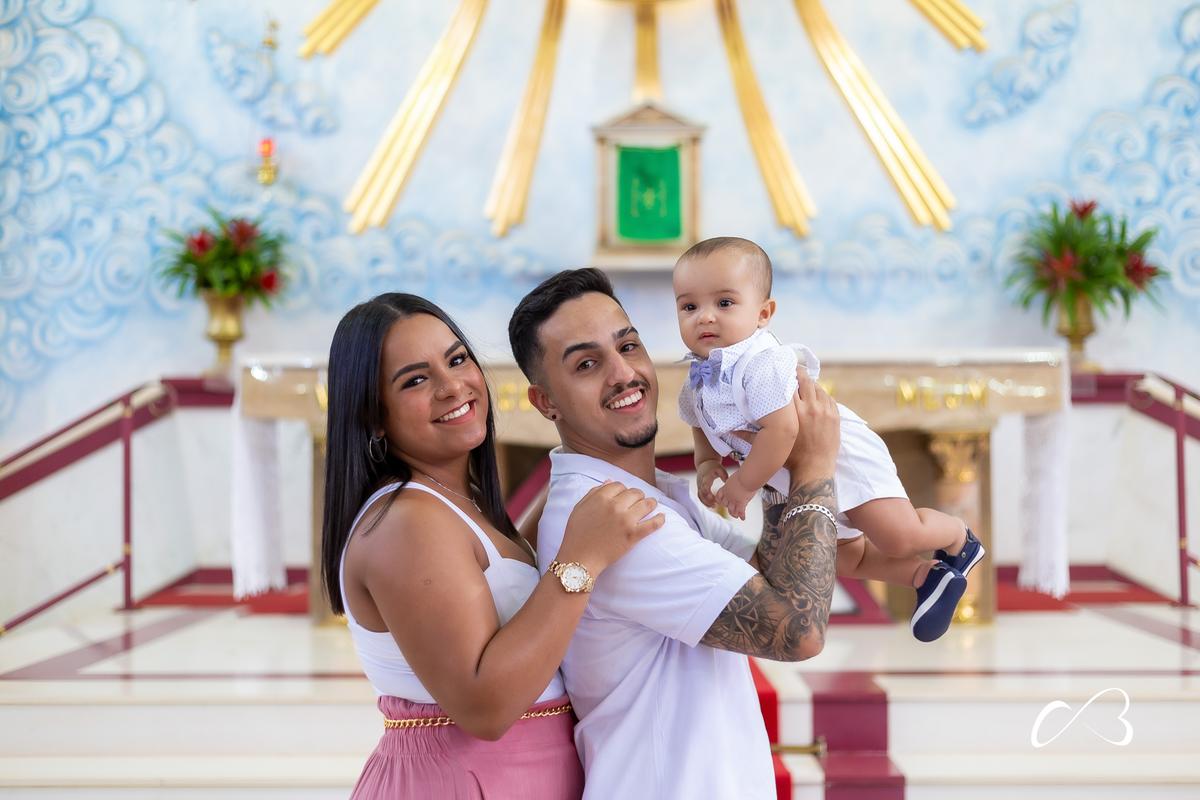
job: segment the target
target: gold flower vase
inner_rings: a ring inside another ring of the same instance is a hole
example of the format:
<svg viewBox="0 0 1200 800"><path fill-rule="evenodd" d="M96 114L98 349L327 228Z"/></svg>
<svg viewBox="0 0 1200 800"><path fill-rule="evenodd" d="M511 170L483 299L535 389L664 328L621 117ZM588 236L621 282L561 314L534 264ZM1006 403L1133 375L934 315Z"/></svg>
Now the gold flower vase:
<svg viewBox="0 0 1200 800"><path fill-rule="evenodd" d="M232 366L232 355L233 345L243 337L242 313L244 305L244 297L240 295L225 296L206 289L201 294L207 306L209 315L208 322L205 332L207 337L217 345L217 360L211 372L218 375L228 375Z"/></svg>
<svg viewBox="0 0 1200 800"><path fill-rule="evenodd" d="M1074 318L1073 322L1067 312L1067 304L1064 298L1058 302L1056 332L1067 339L1069 343L1069 359L1072 370L1079 372L1100 372L1099 366L1086 358L1085 349L1085 340L1095 332L1095 328L1092 304L1087 296L1080 294L1074 298Z"/></svg>

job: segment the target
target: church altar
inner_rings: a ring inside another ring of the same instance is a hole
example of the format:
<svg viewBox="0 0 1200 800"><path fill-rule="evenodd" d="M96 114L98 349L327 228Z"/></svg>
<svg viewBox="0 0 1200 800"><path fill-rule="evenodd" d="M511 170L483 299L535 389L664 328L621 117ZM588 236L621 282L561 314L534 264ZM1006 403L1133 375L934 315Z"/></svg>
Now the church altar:
<svg viewBox="0 0 1200 800"><path fill-rule="evenodd" d="M886 440L914 505L935 507L964 518L993 554L989 440L1000 415L1021 415L1025 422L1025 489L1020 516L1024 539L1020 585L1060 596L1067 588L1066 504L1069 371L1064 352L1043 350L985 349L958 353L833 354L823 359L821 383L836 399L858 412ZM326 395L324 361L301 357L244 358L237 382L232 499L233 570L236 593L246 596L285 585L281 538L292 533L279 530L278 515L270 506L279 493L272 432L276 420L289 419L306 421L313 438L312 554L318 564L322 502ZM519 447L548 449L559 444L554 426L533 409L526 398L527 380L511 362L484 366L493 397L501 464L509 463L508 452ZM686 362L658 362L660 430L655 447L659 456L692 452L692 431L677 418L676 399L688 373ZM995 613L995 562L989 558L974 572L958 613L961 621L989 621ZM309 581L310 610L315 620L325 619L327 607L319 581ZM911 604L911 590L886 589L888 605L897 616Z"/></svg>

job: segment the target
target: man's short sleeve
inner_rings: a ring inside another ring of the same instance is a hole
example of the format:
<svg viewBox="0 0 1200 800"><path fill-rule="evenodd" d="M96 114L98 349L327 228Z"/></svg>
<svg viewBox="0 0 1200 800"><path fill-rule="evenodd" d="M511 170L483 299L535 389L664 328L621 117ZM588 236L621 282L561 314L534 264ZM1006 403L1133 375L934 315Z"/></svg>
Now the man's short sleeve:
<svg viewBox="0 0 1200 800"><path fill-rule="evenodd" d="M742 387L752 419L756 422L790 403L798 388L796 375L797 357L794 350L787 346L776 346L755 355L747 366L743 376Z"/></svg>
<svg viewBox="0 0 1200 800"><path fill-rule="evenodd" d="M755 553L761 537L761 530L757 536L743 525L732 520L723 518L714 512L706 510L710 519L705 519L700 530L701 535L742 559L748 561Z"/></svg>
<svg viewBox="0 0 1200 800"><path fill-rule="evenodd" d="M690 384L685 383L679 394L678 403L678 413L680 418L683 422L691 427L696 428L701 427L695 411L695 398L693 390Z"/></svg>
<svg viewBox="0 0 1200 800"><path fill-rule="evenodd" d="M690 646L697 645L732 597L757 573L745 560L704 538L677 513L660 505L668 520L662 528L639 543L632 550L602 573L596 583L587 613L630 620Z"/></svg>

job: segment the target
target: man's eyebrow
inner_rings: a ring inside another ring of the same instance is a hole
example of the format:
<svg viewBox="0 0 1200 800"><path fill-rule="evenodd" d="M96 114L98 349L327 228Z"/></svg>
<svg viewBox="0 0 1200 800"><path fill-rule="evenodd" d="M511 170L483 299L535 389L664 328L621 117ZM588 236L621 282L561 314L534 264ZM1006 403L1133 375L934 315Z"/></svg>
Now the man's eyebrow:
<svg viewBox="0 0 1200 800"><path fill-rule="evenodd" d="M409 372L420 369L428 369L430 365L428 362L416 362L402 367L395 372L392 377L390 382L393 382L402 375Z"/></svg>
<svg viewBox="0 0 1200 800"><path fill-rule="evenodd" d="M601 347L597 342L591 341L586 342L582 342L570 345L563 351L562 360L565 362L570 355L581 350L597 350Z"/></svg>
<svg viewBox="0 0 1200 800"><path fill-rule="evenodd" d="M576 352L583 350L596 350L600 349L600 343L593 341L574 343L563 350L562 361L566 361L569 356ZM631 334L638 334L637 329L632 326L628 326L613 333L612 337L615 342Z"/></svg>

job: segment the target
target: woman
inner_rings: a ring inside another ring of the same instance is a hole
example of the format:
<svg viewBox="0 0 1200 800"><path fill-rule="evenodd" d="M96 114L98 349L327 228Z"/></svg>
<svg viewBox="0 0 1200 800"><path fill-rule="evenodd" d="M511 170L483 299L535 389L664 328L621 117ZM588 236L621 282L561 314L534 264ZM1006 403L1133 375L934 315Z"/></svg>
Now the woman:
<svg viewBox="0 0 1200 800"><path fill-rule="evenodd" d="M532 550L505 514L496 467L493 416L486 380L460 329L440 308L414 295L391 293L354 307L339 323L330 350L325 513L323 531L323 576L334 612L344 613L365 673L378 694L386 731L356 785L353 798L579 797L583 776L572 738L573 718L557 669L588 600L587 592L569 593L552 573L539 577ZM595 488L573 511L557 561L582 563L594 577L662 523L662 514L646 519L656 504L639 493L612 482Z"/></svg>

